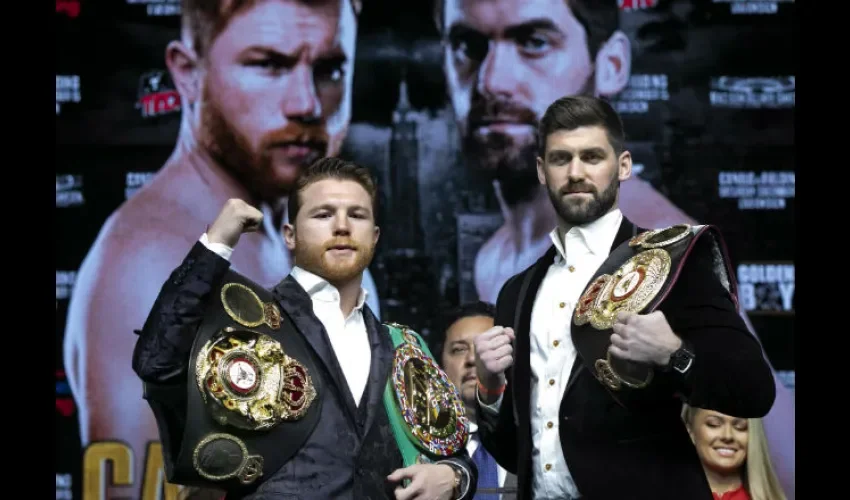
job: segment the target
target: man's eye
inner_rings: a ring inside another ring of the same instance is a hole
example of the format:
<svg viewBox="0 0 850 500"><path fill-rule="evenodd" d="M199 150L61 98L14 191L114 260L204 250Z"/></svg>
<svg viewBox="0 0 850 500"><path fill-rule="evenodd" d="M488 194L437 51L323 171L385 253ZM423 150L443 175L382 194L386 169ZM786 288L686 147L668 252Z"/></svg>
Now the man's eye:
<svg viewBox="0 0 850 500"><path fill-rule="evenodd" d="M536 34L532 34L527 36L517 39L517 43L523 52L530 56L540 56L546 53L551 47L550 41L544 36Z"/></svg>
<svg viewBox="0 0 850 500"><path fill-rule="evenodd" d="M456 59L460 62L472 61L477 62L483 61L486 56L489 49L489 42L486 38L482 36L465 35L453 37L450 41L452 51Z"/></svg>
<svg viewBox="0 0 850 500"><path fill-rule="evenodd" d="M327 61L318 63L314 68L314 77L317 82L339 82L343 80L346 72L346 63L339 61Z"/></svg>
<svg viewBox="0 0 850 500"><path fill-rule="evenodd" d="M250 61L248 64L250 66L257 67L265 69L278 70L282 68L281 62L268 58Z"/></svg>

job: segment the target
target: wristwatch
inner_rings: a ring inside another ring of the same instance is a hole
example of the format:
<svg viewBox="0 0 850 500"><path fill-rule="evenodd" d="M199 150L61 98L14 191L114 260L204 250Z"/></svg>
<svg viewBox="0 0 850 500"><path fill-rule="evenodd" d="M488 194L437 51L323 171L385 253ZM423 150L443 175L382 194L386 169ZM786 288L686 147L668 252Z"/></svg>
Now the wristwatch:
<svg viewBox="0 0 850 500"><path fill-rule="evenodd" d="M464 498L469 490L469 476L467 471L457 463L452 460L443 460L436 463L447 465L452 469L454 473L453 494L453 498L457 500Z"/></svg>
<svg viewBox="0 0 850 500"><path fill-rule="evenodd" d="M670 355L670 359L666 368L668 372L671 368L681 374L686 374L691 367L693 363L695 356L693 352L693 349L683 342L679 349Z"/></svg>

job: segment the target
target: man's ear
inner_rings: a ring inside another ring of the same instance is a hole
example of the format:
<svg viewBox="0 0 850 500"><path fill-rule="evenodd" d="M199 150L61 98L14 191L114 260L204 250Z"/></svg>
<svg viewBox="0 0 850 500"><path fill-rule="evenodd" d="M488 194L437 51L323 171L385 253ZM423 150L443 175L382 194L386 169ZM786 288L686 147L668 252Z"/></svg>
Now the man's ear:
<svg viewBox="0 0 850 500"><path fill-rule="evenodd" d="M631 155L629 151L624 151L620 156L618 162L618 178L621 182L626 180L631 177L632 169L632 159Z"/></svg>
<svg viewBox="0 0 850 500"><path fill-rule="evenodd" d="M624 33L616 31L598 51L595 62L595 84L596 92L602 96L609 96L617 94L625 88L629 80L631 68L631 43Z"/></svg>
<svg viewBox="0 0 850 500"><path fill-rule="evenodd" d="M201 79L199 63L196 51L181 41L171 41L166 48L165 60L173 81L185 104L190 105L196 103L200 98L200 89Z"/></svg>
<svg viewBox="0 0 850 500"><path fill-rule="evenodd" d="M546 181L543 162L542 158L538 156L536 160L537 168L537 174L538 180L541 185L546 185Z"/></svg>
<svg viewBox="0 0 850 500"><path fill-rule="evenodd" d="M375 226L374 231L374 237L373 244L375 244L376 245L379 239L380 233L380 228L379 226Z"/></svg>
<svg viewBox="0 0 850 500"><path fill-rule="evenodd" d="M289 223L283 224L283 232L284 238L287 248L292 252L295 248L295 229L293 225Z"/></svg>

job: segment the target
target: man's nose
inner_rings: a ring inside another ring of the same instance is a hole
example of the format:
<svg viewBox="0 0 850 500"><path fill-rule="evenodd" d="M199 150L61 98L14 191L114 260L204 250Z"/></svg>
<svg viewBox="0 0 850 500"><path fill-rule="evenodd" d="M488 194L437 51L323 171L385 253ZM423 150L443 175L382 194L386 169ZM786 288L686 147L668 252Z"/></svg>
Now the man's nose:
<svg viewBox="0 0 850 500"><path fill-rule="evenodd" d="M321 115L321 104L316 92L312 68L307 64L298 64L288 77L283 104L283 112L287 119L310 123L320 120Z"/></svg>
<svg viewBox="0 0 850 500"><path fill-rule="evenodd" d="M567 176L570 182L575 183L584 181L586 177L586 170L583 163L578 158L574 158L566 165L566 170Z"/></svg>
<svg viewBox="0 0 850 500"><path fill-rule="evenodd" d="M467 352L467 354L464 361L467 366L474 366L475 364L475 352L474 347L470 347Z"/></svg>
<svg viewBox="0 0 850 500"><path fill-rule="evenodd" d="M333 231L334 229L334 235L346 235L350 234L350 221L346 215L340 215L334 218Z"/></svg>
<svg viewBox="0 0 850 500"><path fill-rule="evenodd" d="M516 93L519 82L518 76L522 73L517 68L516 52L509 43L491 40L489 49L479 69L477 87L477 91L482 95L488 97L511 97Z"/></svg>

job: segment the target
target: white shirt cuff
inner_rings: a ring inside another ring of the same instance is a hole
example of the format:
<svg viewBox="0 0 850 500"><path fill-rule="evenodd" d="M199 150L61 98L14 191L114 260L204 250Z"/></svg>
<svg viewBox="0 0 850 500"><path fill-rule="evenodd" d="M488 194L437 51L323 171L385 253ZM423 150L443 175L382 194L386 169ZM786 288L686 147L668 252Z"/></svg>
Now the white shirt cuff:
<svg viewBox="0 0 850 500"><path fill-rule="evenodd" d="M495 402L489 405L485 404L481 399L480 395L476 387L476 397L478 401L479 406L484 410L494 415L498 415L503 398L503 394L500 394Z"/></svg>
<svg viewBox="0 0 850 500"><path fill-rule="evenodd" d="M209 241L207 233L203 233L200 238L200 242L206 247L223 258L229 261L233 252L233 248L221 243L212 243Z"/></svg>

